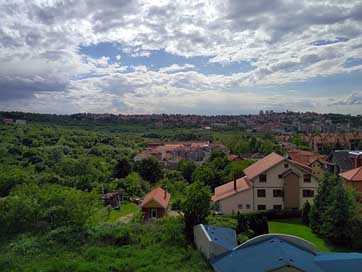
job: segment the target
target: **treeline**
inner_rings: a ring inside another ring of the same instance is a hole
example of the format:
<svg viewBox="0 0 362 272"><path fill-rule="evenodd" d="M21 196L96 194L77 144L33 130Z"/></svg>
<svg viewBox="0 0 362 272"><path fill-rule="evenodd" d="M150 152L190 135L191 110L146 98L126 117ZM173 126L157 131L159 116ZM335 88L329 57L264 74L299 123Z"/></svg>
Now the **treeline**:
<svg viewBox="0 0 362 272"><path fill-rule="evenodd" d="M266 155L272 152L276 152L282 154L284 151L275 138L269 135L258 135L243 133L238 136L233 135L221 137L221 141L228 147L233 154L249 154L258 153Z"/></svg>

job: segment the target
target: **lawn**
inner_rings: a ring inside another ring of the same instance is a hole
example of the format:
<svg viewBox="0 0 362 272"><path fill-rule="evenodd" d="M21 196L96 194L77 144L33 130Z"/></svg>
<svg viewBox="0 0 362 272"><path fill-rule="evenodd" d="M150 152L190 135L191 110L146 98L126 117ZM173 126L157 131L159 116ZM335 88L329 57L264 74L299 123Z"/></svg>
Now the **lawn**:
<svg viewBox="0 0 362 272"><path fill-rule="evenodd" d="M279 233L293 235L297 236L308 241L312 243L316 246L319 251L329 252L330 251L345 251L344 249L338 248L327 243L321 238L318 235L314 234L308 226L302 224L299 218L293 219L286 219L269 221L269 233Z"/></svg>
<svg viewBox="0 0 362 272"><path fill-rule="evenodd" d="M112 210L109 216L108 222L114 222L118 220L122 217L136 213L139 209L139 208L136 204L130 203L122 203L120 209Z"/></svg>

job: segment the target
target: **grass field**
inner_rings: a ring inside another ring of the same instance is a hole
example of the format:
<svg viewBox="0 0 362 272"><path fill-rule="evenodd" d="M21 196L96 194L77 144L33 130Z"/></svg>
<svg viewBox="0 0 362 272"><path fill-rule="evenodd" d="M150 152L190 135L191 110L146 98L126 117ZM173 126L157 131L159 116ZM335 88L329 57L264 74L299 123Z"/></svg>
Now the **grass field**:
<svg viewBox="0 0 362 272"><path fill-rule="evenodd" d="M313 233L309 227L301 223L299 217L294 219L286 219L269 221L269 233L279 233L293 235L297 236L308 241L312 243L316 246L319 251L329 252L330 251L347 251L342 248L338 248L327 243L321 238L317 235Z"/></svg>
<svg viewBox="0 0 362 272"><path fill-rule="evenodd" d="M123 205L122 203L120 209L116 210L112 210L109 216L109 222L114 222L118 220L122 217L136 213L139 209L140 208L136 205L132 203L124 203Z"/></svg>

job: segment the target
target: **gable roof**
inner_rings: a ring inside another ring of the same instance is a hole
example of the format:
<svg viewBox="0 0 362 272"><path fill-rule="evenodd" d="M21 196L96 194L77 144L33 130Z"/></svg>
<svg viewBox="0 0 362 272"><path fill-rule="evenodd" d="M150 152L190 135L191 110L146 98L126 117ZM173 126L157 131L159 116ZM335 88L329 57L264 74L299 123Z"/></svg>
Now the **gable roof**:
<svg viewBox="0 0 362 272"><path fill-rule="evenodd" d="M145 196L141 204L141 207L143 207L148 203L153 200L157 202L161 207L166 208L168 207L170 198L170 194L166 191L159 187L155 189L154 189Z"/></svg>
<svg viewBox="0 0 362 272"><path fill-rule="evenodd" d="M207 233L208 237L211 241L228 250L231 250L237 246L236 234L234 230L230 228L218 227L206 225L203 225L204 229Z"/></svg>
<svg viewBox="0 0 362 272"><path fill-rule="evenodd" d="M314 161L318 160L322 161L324 158L320 154L315 152L302 150L298 149L292 149L288 151L288 156L289 156L291 160L298 162L302 164L309 165L313 163Z"/></svg>
<svg viewBox="0 0 362 272"><path fill-rule="evenodd" d="M349 150L336 150L331 153L332 158L333 162L339 167L341 172L353 169L353 164L349 154Z"/></svg>
<svg viewBox="0 0 362 272"><path fill-rule="evenodd" d="M347 180L352 181L362 181L362 167L359 167L354 169L338 174L342 177Z"/></svg>
<svg viewBox="0 0 362 272"><path fill-rule="evenodd" d="M234 190L234 181L231 181L227 183L217 187L215 187L215 192L213 196L212 195L212 200L213 202L224 199L237 193L247 190L251 188L251 186L250 182L246 176L243 177L236 180L236 190Z"/></svg>
<svg viewBox="0 0 362 272"><path fill-rule="evenodd" d="M257 161L245 169L244 168L244 172L248 178L250 180L254 178L272 167L276 165L285 159L284 157L274 152L272 152L272 153L265 157Z"/></svg>

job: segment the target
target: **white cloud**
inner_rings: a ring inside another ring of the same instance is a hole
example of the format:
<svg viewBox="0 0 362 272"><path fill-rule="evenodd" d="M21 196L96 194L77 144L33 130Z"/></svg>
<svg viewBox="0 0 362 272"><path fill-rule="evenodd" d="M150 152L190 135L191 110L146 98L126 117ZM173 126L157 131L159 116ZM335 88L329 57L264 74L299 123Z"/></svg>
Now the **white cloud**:
<svg viewBox="0 0 362 272"><path fill-rule="evenodd" d="M111 0L99 1L95 0L13 1L0 0L0 108L13 104L16 109L30 109L31 105L44 104L43 110L47 108L49 97L56 97L50 110L78 111L139 111L152 112L186 110L210 113L218 108L226 111L266 106L281 108L273 102L274 98L258 91L260 86L278 86L289 83L305 81L318 76L322 77L362 70L362 66L344 67L345 61L350 58L359 58L362 54L362 5L360 1L343 1L331 0L317 1L265 0L191 1ZM182 65L175 63L155 71L144 65L121 66L121 55L114 56L118 63L113 63L108 55L98 58L80 55L79 47L101 42L114 42L122 44L123 53L132 56L150 57L152 50L162 50L178 56L189 57L199 56L210 57L210 61L225 64L242 61L250 62L254 70L230 75L206 75L199 72L203 68L188 64ZM281 99L283 103L298 108L320 109L300 93L292 102ZM317 46L312 42L325 40L332 41L343 38L340 42ZM346 98L344 105L353 104ZM23 103L8 102L15 99ZM257 90L248 96L251 89ZM358 101L353 96L351 101Z"/></svg>

